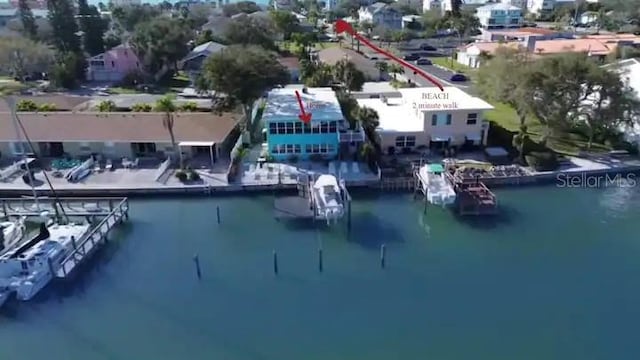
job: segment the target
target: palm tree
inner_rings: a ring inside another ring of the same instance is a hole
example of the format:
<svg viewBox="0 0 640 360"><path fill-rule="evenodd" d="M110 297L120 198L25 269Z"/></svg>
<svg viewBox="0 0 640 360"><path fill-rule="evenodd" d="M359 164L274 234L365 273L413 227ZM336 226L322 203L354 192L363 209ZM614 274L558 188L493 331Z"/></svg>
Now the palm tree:
<svg viewBox="0 0 640 360"><path fill-rule="evenodd" d="M164 112L163 122L163 126L169 133L174 154L177 152L179 156L179 164L181 170L184 166L182 152L178 148L176 144L175 135L173 130L174 126L174 114L178 108L174 101L174 97L168 95L156 101L155 110L159 112Z"/></svg>
<svg viewBox="0 0 640 360"><path fill-rule="evenodd" d="M383 61L379 61L375 63L375 67L379 70L379 79L382 80L383 80L384 76L383 74L388 72L389 70L389 65L387 62Z"/></svg>

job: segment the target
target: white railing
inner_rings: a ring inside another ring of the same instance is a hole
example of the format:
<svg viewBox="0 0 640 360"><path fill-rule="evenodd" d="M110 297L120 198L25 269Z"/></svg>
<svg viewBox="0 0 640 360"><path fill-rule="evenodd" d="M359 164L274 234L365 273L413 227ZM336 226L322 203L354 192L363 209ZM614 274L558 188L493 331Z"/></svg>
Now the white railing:
<svg viewBox="0 0 640 360"><path fill-rule="evenodd" d="M155 181L158 182L162 182L160 180L167 171L169 167L171 164L171 158L169 155L166 160L162 162L156 173L155 177Z"/></svg>

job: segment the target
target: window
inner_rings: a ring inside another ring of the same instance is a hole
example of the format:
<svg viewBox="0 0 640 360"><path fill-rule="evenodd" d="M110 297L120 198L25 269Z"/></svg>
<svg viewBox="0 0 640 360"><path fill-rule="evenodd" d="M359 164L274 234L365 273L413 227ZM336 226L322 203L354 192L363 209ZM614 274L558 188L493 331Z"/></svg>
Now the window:
<svg viewBox="0 0 640 360"><path fill-rule="evenodd" d="M306 134L310 134L311 132L311 125L307 123L304 123L303 125L304 133Z"/></svg>
<svg viewBox="0 0 640 360"><path fill-rule="evenodd" d="M277 123L269 123L269 134L277 134Z"/></svg>
<svg viewBox="0 0 640 360"><path fill-rule="evenodd" d="M304 125L300 122L298 122L294 124L294 133L297 134L301 134L303 133L303 129L302 125Z"/></svg>
<svg viewBox="0 0 640 360"><path fill-rule="evenodd" d="M272 153L277 154L284 153L285 148L284 147L283 145L275 145L272 149Z"/></svg>
<svg viewBox="0 0 640 360"><path fill-rule="evenodd" d="M446 114L446 125L451 125L452 121L452 114Z"/></svg>
<svg viewBox="0 0 640 360"><path fill-rule="evenodd" d="M437 115L435 114L432 115L431 124L433 126L437 126Z"/></svg>
<svg viewBox="0 0 640 360"><path fill-rule="evenodd" d="M317 124L316 125L312 127L312 133L316 134L320 133L320 126L321 125Z"/></svg>
<svg viewBox="0 0 640 360"><path fill-rule="evenodd" d="M275 145L272 149L272 153L277 154L299 154L301 151L301 145L297 144L287 144L285 145Z"/></svg>
<svg viewBox="0 0 640 360"><path fill-rule="evenodd" d="M320 132L323 133L327 133L329 132L328 123L326 122L321 122L320 125Z"/></svg>
<svg viewBox="0 0 640 360"><path fill-rule="evenodd" d="M312 145L308 144L305 147L305 153L312 153Z"/></svg>
<svg viewBox="0 0 640 360"><path fill-rule="evenodd" d="M294 148L293 144L287 144L286 147L286 153L292 153L294 152Z"/></svg>
<svg viewBox="0 0 640 360"><path fill-rule="evenodd" d="M319 154L334 153L336 150L336 146L333 144L314 144L310 145L306 145L305 148L305 152L311 154Z"/></svg>
<svg viewBox="0 0 640 360"><path fill-rule="evenodd" d="M335 121L331 121L329 124L329 133L337 133L337 122Z"/></svg>
<svg viewBox="0 0 640 360"><path fill-rule="evenodd" d="M116 62L112 61L111 62L112 67L115 67L115 63Z"/></svg>
<svg viewBox="0 0 640 360"><path fill-rule="evenodd" d="M473 125L477 124L477 120L478 114L476 113L469 113L467 116L467 125Z"/></svg>
<svg viewBox="0 0 640 360"><path fill-rule="evenodd" d="M285 123L280 122L275 124L277 124L278 132L276 133L281 134L286 134Z"/></svg>
<svg viewBox="0 0 640 360"><path fill-rule="evenodd" d="M403 148L411 147L415 147L416 143L416 137L414 136L397 136L395 142L396 147Z"/></svg>
<svg viewBox="0 0 640 360"><path fill-rule="evenodd" d="M292 122L289 122L285 123L286 130L286 134L293 134L294 132L294 124Z"/></svg>

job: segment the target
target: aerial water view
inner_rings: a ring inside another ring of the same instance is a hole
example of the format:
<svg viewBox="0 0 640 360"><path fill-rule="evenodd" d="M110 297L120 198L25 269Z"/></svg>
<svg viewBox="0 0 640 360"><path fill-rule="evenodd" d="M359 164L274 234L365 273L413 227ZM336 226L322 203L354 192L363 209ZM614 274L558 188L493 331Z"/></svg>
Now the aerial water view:
<svg viewBox="0 0 640 360"><path fill-rule="evenodd" d="M0 95L0 359L36 360L195 359L264 360L310 359L399 359L636 360L640 353L636 324L640 321L640 61L639 0L553 3L540 1L466 2L456 0L415 2L329 1L153 2L19 1L2 4Z"/></svg>

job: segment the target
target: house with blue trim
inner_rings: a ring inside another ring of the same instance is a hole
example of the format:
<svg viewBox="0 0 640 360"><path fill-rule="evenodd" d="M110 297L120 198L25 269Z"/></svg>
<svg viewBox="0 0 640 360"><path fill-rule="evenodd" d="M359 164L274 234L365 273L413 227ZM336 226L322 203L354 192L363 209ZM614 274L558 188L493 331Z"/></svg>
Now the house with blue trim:
<svg viewBox="0 0 640 360"><path fill-rule="evenodd" d="M276 161L321 159L332 160L336 158L342 146L357 146L365 139L362 130L349 131L347 122L344 118L335 92L330 88L296 88L288 87L281 89L273 89L268 93L262 118L265 128L266 140L269 155ZM310 112L312 116L311 123L304 123L299 119L300 109L296 96L296 90L300 95L306 112Z"/></svg>

